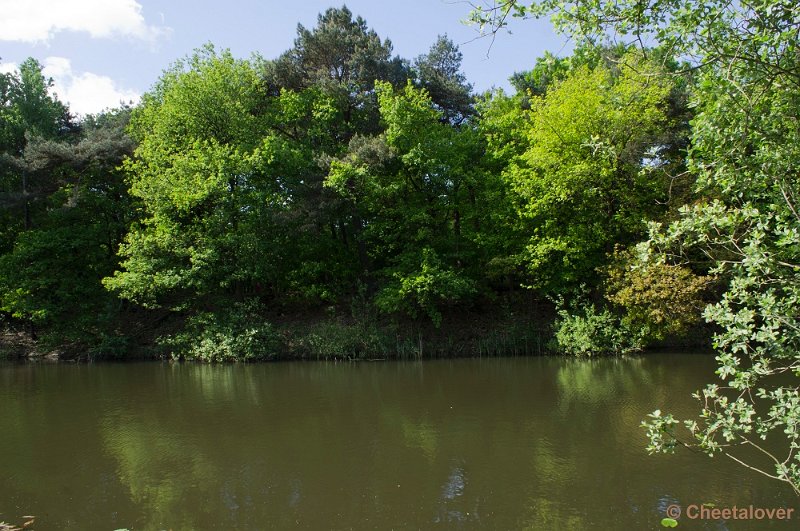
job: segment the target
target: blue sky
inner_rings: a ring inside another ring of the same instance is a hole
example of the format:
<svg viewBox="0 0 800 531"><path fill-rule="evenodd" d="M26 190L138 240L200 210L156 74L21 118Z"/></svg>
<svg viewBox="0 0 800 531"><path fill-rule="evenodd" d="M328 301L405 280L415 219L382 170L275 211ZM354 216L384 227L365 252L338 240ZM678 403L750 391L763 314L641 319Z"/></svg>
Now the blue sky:
<svg viewBox="0 0 800 531"><path fill-rule="evenodd" d="M316 23L317 15L328 7L342 5L342 1L320 0L231 0L227 2L200 0L0 0L0 70L8 71L31 55L46 66L46 74L54 79L59 98L68 102L73 111L85 114L118 104L120 100L137 101L141 94L148 90L167 66L208 41L220 48L230 48L237 57L248 57L255 51L267 58L275 57L293 45L298 22L311 29ZM500 33L491 48L489 38L475 40L478 31L461 23L471 9L468 2L454 0L351 0L345 3L354 13L362 16L381 37L391 39L395 54L411 59L427 51L438 35L446 33L459 45L464 56L463 70L478 91L494 86L508 88L508 78L513 72L527 69L547 50L564 55L571 49L563 37L555 35L548 21L515 21L511 26L512 34Z"/></svg>

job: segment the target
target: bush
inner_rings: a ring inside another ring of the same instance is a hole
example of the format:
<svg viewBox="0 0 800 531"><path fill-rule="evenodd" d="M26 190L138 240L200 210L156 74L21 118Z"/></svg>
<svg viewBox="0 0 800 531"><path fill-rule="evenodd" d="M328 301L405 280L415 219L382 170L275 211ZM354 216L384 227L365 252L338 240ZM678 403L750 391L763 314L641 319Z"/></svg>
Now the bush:
<svg viewBox="0 0 800 531"><path fill-rule="evenodd" d="M673 336L681 337L694 325L700 322L705 305L704 295L713 279L707 276L700 276L683 266L660 263L642 263L626 252L616 252L615 261L607 270L606 299L622 310L622 325L630 330L636 330L642 341L647 343Z"/></svg>
<svg viewBox="0 0 800 531"><path fill-rule="evenodd" d="M183 331L161 340L162 344L168 347L172 358L213 362L266 360L275 358L278 354L280 346L280 336L272 325L263 319L263 307L257 302L253 300L234 304L230 308L216 312L203 312L189 318Z"/></svg>
<svg viewBox="0 0 800 531"><path fill-rule="evenodd" d="M562 307L558 311L558 317L554 325L555 329L555 349L566 354L581 356L588 356L606 354L617 354L641 349L642 343L641 337L623 325L617 317L607 309L598 312L593 303L585 302L577 305L569 311Z"/></svg>

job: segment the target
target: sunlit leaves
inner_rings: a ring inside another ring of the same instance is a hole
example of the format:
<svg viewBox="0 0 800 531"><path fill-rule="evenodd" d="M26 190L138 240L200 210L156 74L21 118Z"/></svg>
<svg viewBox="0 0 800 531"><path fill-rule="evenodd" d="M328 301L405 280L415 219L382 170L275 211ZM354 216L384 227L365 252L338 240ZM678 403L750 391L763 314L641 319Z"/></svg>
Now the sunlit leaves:
<svg viewBox="0 0 800 531"><path fill-rule="evenodd" d="M303 169L313 165L311 150L304 140L322 132L335 113L325 98L313 89L299 94L285 91L277 96L267 97L255 68L247 61L233 59L229 52L218 54L209 46L169 70L133 117L132 132L141 141L133 158L125 164L131 181L131 193L142 200L147 215L131 232L121 250L124 269L106 280L107 286L140 303L157 304L159 296L202 297L258 282L268 282L282 251L273 247L279 235L275 229L275 216L289 205Z"/></svg>
<svg viewBox="0 0 800 531"><path fill-rule="evenodd" d="M643 219L657 212L654 199L662 193L663 177L657 172L643 171L642 162L646 150L660 145L659 135L670 126L664 109L671 86L664 78L653 75L654 66L631 54L622 61L621 72L616 76L602 66L592 69L580 67L542 96L532 97L529 110L520 113L520 130L510 140L524 143L525 147L517 156L503 143L496 143L503 156L512 156L505 175L521 200L520 213L531 236L524 256L533 286L547 290L558 290L587 278L591 271L602 264L613 243L631 239L641 232ZM493 121L500 117L495 113L489 113Z"/></svg>

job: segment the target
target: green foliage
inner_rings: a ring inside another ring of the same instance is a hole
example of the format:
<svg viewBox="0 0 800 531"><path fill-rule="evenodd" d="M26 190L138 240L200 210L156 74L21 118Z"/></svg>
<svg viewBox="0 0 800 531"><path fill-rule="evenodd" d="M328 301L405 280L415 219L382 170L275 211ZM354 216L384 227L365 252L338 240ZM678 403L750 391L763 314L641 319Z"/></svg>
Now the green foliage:
<svg viewBox="0 0 800 531"><path fill-rule="evenodd" d="M656 164L646 164L663 147L664 133L671 125L665 111L672 84L665 78L653 75L659 68L636 54L629 54L623 60L617 74L602 66L591 69L581 65L543 96L532 98L529 110L512 111L498 125L502 126L512 120L526 124L511 137L521 148L509 148L501 137L489 144L503 151L497 158L509 158L504 174L519 198L519 212L529 237L527 246L521 257L526 264L532 286L547 292L559 292L591 279L596 268L602 265L615 243L632 241L643 233L642 220L660 213L655 200L666 196L666 179Z"/></svg>
<svg viewBox="0 0 800 531"><path fill-rule="evenodd" d="M26 136L52 139L69 130L72 126L70 116L65 105L52 95L53 80L43 76L43 66L35 59L29 58L21 63L17 72L0 74L0 117L0 153L7 153L14 156L21 155L26 144Z"/></svg>
<svg viewBox="0 0 800 531"><path fill-rule="evenodd" d="M169 350L169 354L172 358L210 362L252 361L273 359L278 355L281 344L281 338L272 325L264 319L264 307L254 300L248 300L214 312L200 312L188 318L184 330L169 337L161 339L161 344Z"/></svg>
<svg viewBox="0 0 800 531"><path fill-rule="evenodd" d="M76 130L67 109L51 92L52 80L44 77L41 64L30 57L21 64L17 72L3 74L0 78L0 208L0 252L7 252L13 246L17 235L30 228L35 218L40 211L47 196L57 190L60 184L50 173L36 172L28 159L27 147L30 142L53 141L66 141Z"/></svg>
<svg viewBox="0 0 800 531"><path fill-rule="evenodd" d="M643 218L663 219L675 181L668 173L681 169L687 122L681 83L657 74L675 69L666 52L624 53L621 47L578 47L571 58L544 57L530 73L516 77L517 95L489 94L476 104L462 71L459 48L444 35L412 63L392 56L392 46L344 6L324 11L313 28L299 26L294 46L275 60L242 60L208 45L170 67L137 107L85 118L76 128L35 61L25 62L19 73L0 75L0 312L33 325L58 341L84 341L92 357L113 357L155 334L144 317L189 316L185 332L171 339L180 356L206 360L269 358L273 333L256 309L224 310L255 299L277 312L341 306L357 297L364 314L378 310L416 326L393 350L422 352L421 329L435 331L455 308L478 306L523 286L537 288L536 296L563 293L582 283L596 285L615 245L628 246L644 235ZM683 329L690 303L660 295L674 285L687 284L687 297L695 296L693 280L671 262L613 274L609 295L622 314L622 326L658 337ZM304 336L309 349L327 357L359 356L388 349L385 334L343 325ZM589 308L560 323L568 336L609 328L613 315ZM511 339L490 338L493 353L528 339L525 331L513 331ZM618 349L609 332L601 347L579 347L577 352ZM135 312L134 332L122 333L124 318ZM251 324L239 329L233 320L237 311Z"/></svg>
<svg viewBox="0 0 800 531"><path fill-rule="evenodd" d="M341 120L330 125L332 134L341 142L346 143L356 133L375 133L379 130L377 106L374 89L376 80L387 81L395 85L402 85L408 77L406 61L391 57L392 45L388 39L381 40L375 31L369 28L363 18L355 17L347 7L341 8L330 8L318 16L316 28L308 29L298 23L297 37L292 48L273 61L265 61L262 66L265 80L270 89L277 92L282 89L301 90L313 87L320 89L334 100L336 108L340 111Z"/></svg>
<svg viewBox="0 0 800 531"><path fill-rule="evenodd" d="M395 272L393 281L376 296L376 304L383 312L404 312L415 318L419 312L424 312L438 327L441 323L440 307L444 305L452 305L469 298L476 290L474 282L443 266L438 257L432 249L426 248L422 250L421 262L417 271Z"/></svg>
<svg viewBox="0 0 800 531"><path fill-rule="evenodd" d="M606 46L592 46L584 43L578 45L573 51L571 56L563 57L558 57L548 51L541 57L536 59L534 68L530 71L514 73L510 80L515 89L525 97L532 96L544 96L549 88L554 87L569 77L569 75L584 66L592 70L600 66L613 71L626 55L627 49L624 45Z"/></svg>
<svg viewBox="0 0 800 531"><path fill-rule="evenodd" d="M457 46L445 35L440 35L430 49L428 53L420 56L415 60L414 65L418 84L428 92L432 101L441 112L443 119L450 123L459 124L469 117L474 114L472 92L472 85L467 82L465 77L461 70L462 55Z"/></svg>
<svg viewBox="0 0 800 531"><path fill-rule="evenodd" d="M534 68L529 71L515 73L510 79L511 83L518 93L534 96L540 96L544 95L549 87L559 82L564 80L572 69L572 62L570 58L564 58L558 57L549 52L545 52L544 56L537 58Z"/></svg>
<svg viewBox="0 0 800 531"><path fill-rule="evenodd" d="M298 35L293 48L284 54L277 62L276 72L281 72L281 66L294 71L294 76L288 74L287 79L300 78L302 86L281 85L292 88L301 88L330 82L365 90L369 90L374 86L375 80L387 80L394 65L391 57L392 45L388 38L382 41L375 31L369 28L363 18L358 16L354 19L351 11L345 6L341 8L329 8L318 16L316 27L310 30L299 24L297 30Z"/></svg>
<svg viewBox="0 0 800 531"><path fill-rule="evenodd" d="M385 330L380 330L372 320L362 320L349 324L336 320L327 320L314 325L302 333L299 339L301 351L318 359L356 359L379 358L385 357L390 354L394 346L392 340Z"/></svg>
<svg viewBox="0 0 800 531"><path fill-rule="evenodd" d="M684 209L682 219L664 228L653 227L650 250L657 260L676 248L695 247L715 260L715 273L729 280L728 289L719 302L706 308L705 319L722 327L715 339L721 384L711 384L701 392L703 407L699 421L684 422L697 446L711 453L721 452L732 455L736 446L745 446L765 452L763 439L781 448L780 455L772 448L765 456L773 460L774 470L767 473L800 491L800 406L797 365L800 360L800 338L797 319L800 314L800 218L797 206L800 188L793 176L800 161L800 133L795 125L800 117L798 42L794 36L800 24L800 12L793 2L767 1L730 10L712 24L704 16L699 19L711 32L706 42L694 43L711 58L720 51L725 60L704 70L698 93L700 114L693 124L694 132L690 166L699 176L700 184L718 193L721 199ZM698 18L682 14L679 25ZM742 20L749 29L741 34Z"/></svg>
<svg viewBox="0 0 800 531"><path fill-rule="evenodd" d="M285 91L271 98L264 94L260 77L250 62L234 59L229 52L218 54L209 46L167 72L153 92L145 96L143 105L134 114L131 126L133 136L140 141L134 157L125 164L131 181L131 194L142 200L145 216L130 233L121 249L124 269L105 280L107 286L124 297L143 304L178 306L187 302L221 294L285 289L288 270L308 251L293 253L310 235L295 236L296 224L287 212L298 188L303 188L303 174L314 167L310 145L336 115L328 100L313 90L297 93Z"/></svg>
<svg viewBox="0 0 800 531"><path fill-rule="evenodd" d="M96 309L98 296L102 300L103 292L99 279L103 269L109 270L109 250L98 245L103 239L102 229L96 231L91 227L80 227L80 221L71 220L72 225L56 226L26 232L21 235L12 253L4 255L0 260L0 291L2 295L2 309L18 319L27 319L38 324L57 324L60 318L73 312L81 316L89 317ZM101 268L100 272L86 269L86 260L91 260L94 267ZM65 221L54 215L54 222Z"/></svg>
<svg viewBox="0 0 800 531"><path fill-rule="evenodd" d="M371 267L383 282L376 302L384 311L405 313L415 316L422 312L438 322L440 318L440 306L468 300L478 292L484 264L492 259L506 245L499 217L493 207L502 201L502 182L478 164L482 153L482 142L478 131L465 125L455 128L444 119L427 93L408 84L401 92L384 83L378 85L378 97L385 133L373 138L355 137L346 156L331 162L326 185L352 203L355 217L363 227L358 237L372 262Z"/></svg>
<svg viewBox="0 0 800 531"><path fill-rule="evenodd" d="M678 337L684 334L694 325L700 321L702 310L705 305L703 297L712 278L697 275L688 268L683 266L660 263L637 264L631 253L618 253L616 262L606 270L607 276L605 295L607 299L623 311L621 324L629 330L635 330L646 344L669 337Z"/></svg>
<svg viewBox="0 0 800 531"><path fill-rule="evenodd" d="M116 310L113 297L104 290L100 280L117 268L116 250L133 216L133 207L118 167L124 157L132 152L132 142L124 132L129 113L125 109L83 122L80 141L32 139L25 147L25 169L30 177L51 183L42 193L41 206L32 218L34 226L17 234L14 247L0 258L0 309L17 319L25 320L45 329L50 341L56 344L70 342L91 346L110 330Z"/></svg>
<svg viewBox="0 0 800 531"><path fill-rule="evenodd" d="M778 460L774 449L767 457L774 459L775 472L768 474L795 487L800 483L800 469L795 453L800 437L797 427L800 419L797 379L798 353L800 349L797 321L800 299L797 236L800 232L800 220L788 211L790 203L776 200L766 212L751 205L740 208L716 202L685 209L683 218L666 228L654 226L649 250L654 260L664 257L671 248L689 244L719 258L714 273L730 280L729 285L720 302L708 306L704 313L706 320L719 326L721 330L715 337L721 384L710 384L696 395L704 404L699 421L687 420L682 425L688 429L697 445L712 454L719 451L732 456L736 446L749 446L764 451L760 440L773 439L783 447L786 457ZM649 424L651 430L666 430L673 441L679 434L660 419L653 419ZM654 451L670 451L670 447L654 439L650 447Z"/></svg>
<svg viewBox="0 0 800 531"><path fill-rule="evenodd" d="M558 311L558 317L554 325L555 332L554 336L555 350L562 353L579 356L590 356L610 354L618 354L638 350L642 344L642 339L628 329L620 322L619 318L606 308L598 311L593 303L589 302L573 303L568 310L562 302Z"/></svg>

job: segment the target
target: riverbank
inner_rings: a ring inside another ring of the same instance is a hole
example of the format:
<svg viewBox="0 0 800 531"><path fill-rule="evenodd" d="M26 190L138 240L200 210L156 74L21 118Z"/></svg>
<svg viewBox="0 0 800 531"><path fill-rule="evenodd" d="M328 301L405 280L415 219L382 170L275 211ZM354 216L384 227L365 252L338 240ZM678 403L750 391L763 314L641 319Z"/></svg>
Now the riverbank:
<svg viewBox="0 0 800 531"><path fill-rule="evenodd" d="M253 357L266 360L337 359L408 359L513 355L541 355L547 353L554 313L548 305L530 305L525 308L494 308L487 310L454 311L444 314L438 327L428 320L396 319L349 315L337 309L274 312L261 318L258 325L269 327L271 344L269 355ZM52 337L36 341L28 333L7 325L0 336L0 359L32 358L54 360L143 359L186 358L177 342L169 339L177 337L186 324L180 315L171 315L152 325L140 322L129 326L133 333L116 336L119 352L109 348L84 349L80 342L59 343ZM223 336L242 336L242 331L233 330L228 333L216 332L215 340L222 342L237 339Z"/></svg>
<svg viewBox="0 0 800 531"><path fill-rule="evenodd" d="M507 298L499 304L445 311L438 327L428 319L404 319L381 317L369 312L355 312L350 308L285 308L254 316L234 314L233 322L202 321L187 328L187 320L178 314L139 314L131 317L116 334L105 338L100 345L88 346L80 341L59 341L58 336L43 334L34 340L28 330L7 322L0 337L0 359L35 359L53 361L143 360L150 359L193 359L201 361L354 360L423 359L466 357L531 356L562 354L553 340L553 327L557 314L553 305L521 298ZM655 348L708 348L710 331L698 326L683 338L671 338L651 346Z"/></svg>

